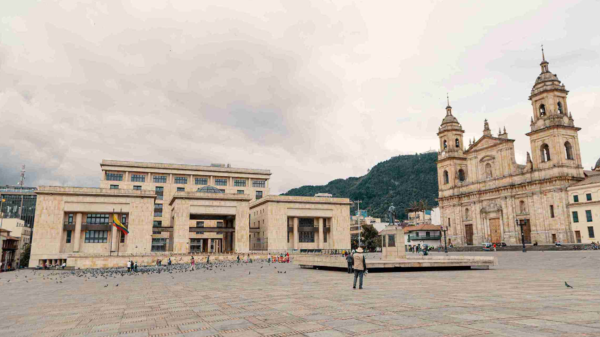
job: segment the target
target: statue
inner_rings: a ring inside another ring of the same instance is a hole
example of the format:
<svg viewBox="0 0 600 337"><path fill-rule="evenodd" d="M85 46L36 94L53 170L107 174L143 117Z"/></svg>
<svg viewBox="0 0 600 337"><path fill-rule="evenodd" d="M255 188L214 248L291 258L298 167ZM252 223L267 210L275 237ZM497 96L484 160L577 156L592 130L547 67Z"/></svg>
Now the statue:
<svg viewBox="0 0 600 337"><path fill-rule="evenodd" d="M395 225L394 217L395 215L395 208L392 203L388 210L389 218L389 225Z"/></svg>

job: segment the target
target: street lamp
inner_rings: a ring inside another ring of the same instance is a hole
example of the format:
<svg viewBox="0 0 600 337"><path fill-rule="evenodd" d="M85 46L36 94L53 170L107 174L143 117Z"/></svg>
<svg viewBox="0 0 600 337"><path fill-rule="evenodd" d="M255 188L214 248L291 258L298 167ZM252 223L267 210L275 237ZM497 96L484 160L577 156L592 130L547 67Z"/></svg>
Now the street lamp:
<svg viewBox="0 0 600 337"><path fill-rule="evenodd" d="M526 224L525 220L522 220L516 219L516 225L520 227L521 231L522 248L522 252L525 253L526 251L525 241L524 234L524 227Z"/></svg>

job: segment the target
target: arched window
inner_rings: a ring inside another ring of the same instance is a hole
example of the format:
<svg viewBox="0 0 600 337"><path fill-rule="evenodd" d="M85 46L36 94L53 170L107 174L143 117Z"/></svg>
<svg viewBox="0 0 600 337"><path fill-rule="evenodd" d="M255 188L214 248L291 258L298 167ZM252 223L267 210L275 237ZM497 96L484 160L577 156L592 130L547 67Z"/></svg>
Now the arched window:
<svg viewBox="0 0 600 337"><path fill-rule="evenodd" d="M465 175L465 173L463 169L460 169L458 172L459 180L460 182L464 182L466 178Z"/></svg>
<svg viewBox="0 0 600 337"><path fill-rule="evenodd" d="M542 103L539 107L539 111L540 117L545 116L546 116L546 111L544 103L543 105Z"/></svg>
<svg viewBox="0 0 600 337"><path fill-rule="evenodd" d="M448 184L449 182L449 178L448 171L445 170L443 174L444 184Z"/></svg>
<svg viewBox="0 0 600 337"><path fill-rule="evenodd" d="M573 154L572 145L567 140L564 145L566 154L566 158L569 160L573 160Z"/></svg>
<svg viewBox="0 0 600 337"><path fill-rule="evenodd" d="M557 105L558 110L560 114L563 114L563 110L562 103L560 102L558 102Z"/></svg>
<svg viewBox="0 0 600 337"><path fill-rule="evenodd" d="M542 162L546 162L551 160L550 151L549 147L547 144L543 144L541 147L541 156Z"/></svg>
<svg viewBox="0 0 600 337"><path fill-rule="evenodd" d="M526 214L526 208L525 203L522 199L519 203L519 207L520 213L524 214L525 212Z"/></svg>
<svg viewBox="0 0 600 337"><path fill-rule="evenodd" d="M455 147L458 148L460 147L460 143L458 138L456 138L455 141Z"/></svg>
<svg viewBox="0 0 600 337"><path fill-rule="evenodd" d="M469 220L470 219L469 208L465 208L465 209L464 213L465 211L464 218L465 220Z"/></svg>
<svg viewBox="0 0 600 337"><path fill-rule="evenodd" d="M485 166L485 172L486 178L492 178L493 176L492 167L490 163L487 163Z"/></svg>
<svg viewBox="0 0 600 337"><path fill-rule="evenodd" d="M443 142L443 148L444 150L447 149L447 142L445 139Z"/></svg>

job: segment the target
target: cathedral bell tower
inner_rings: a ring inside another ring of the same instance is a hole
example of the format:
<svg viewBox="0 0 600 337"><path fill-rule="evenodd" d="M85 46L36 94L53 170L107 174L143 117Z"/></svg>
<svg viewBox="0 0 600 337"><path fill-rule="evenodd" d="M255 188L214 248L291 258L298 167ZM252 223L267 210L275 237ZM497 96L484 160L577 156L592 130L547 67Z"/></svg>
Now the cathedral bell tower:
<svg viewBox="0 0 600 337"><path fill-rule="evenodd" d="M557 167L561 167L571 171L569 175L583 176L578 135L580 128L574 127L574 121L568 107L567 100L568 92L557 76L549 71L549 62L545 60L544 50L542 46L541 74L537 77L529 98L532 104L533 114L531 121L531 132L527 133L530 138L534 169L547 169Z"/></svg>
<svg viewBox="0 0 600 337"><path fill-rule="evenodd" d="M438 159L437 163L438 171L438 179L440 194L445 190L454 188L459 184L467 180L467 171L466 158L464 155L463 135L464 131L456 118L452 114L452 109L448 99L448 104L446 108L446 116L444 118L437 134L440 142L440 149L438 153Z"/></svg>

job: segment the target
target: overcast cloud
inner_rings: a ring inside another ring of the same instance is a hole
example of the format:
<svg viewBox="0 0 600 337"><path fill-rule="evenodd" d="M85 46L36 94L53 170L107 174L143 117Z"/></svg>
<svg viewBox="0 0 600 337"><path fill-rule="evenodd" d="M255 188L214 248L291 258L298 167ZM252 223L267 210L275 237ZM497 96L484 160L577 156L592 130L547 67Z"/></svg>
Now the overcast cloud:
<svg viewBox="0 0 600 337"><path fill-rule="evenodd" d="M486 118L493 131L506 126L510 138L516 139L517 160L523 164L530 148L527 136L532 110L528 97L541 63L540 44L544 44L550 68L570 90L569 106L578 127L584 165L588 170L600 156L600 118L600 46L599 1L474 1L470 2L382 1L347 2L301 1L35 1L19 0L0 3L0 184L16 184L21 164L27 165L27 185L99 186L101 159L111 159L192 164L229 163L234 167L260 168L272 170L271 193L281 193L304 184L323 184L333 179L364 175L370 167L392 156L438 149L436 132L445 114L446 95L449 91L454 112L466 131L465 139L480 138Z"/></svg>

